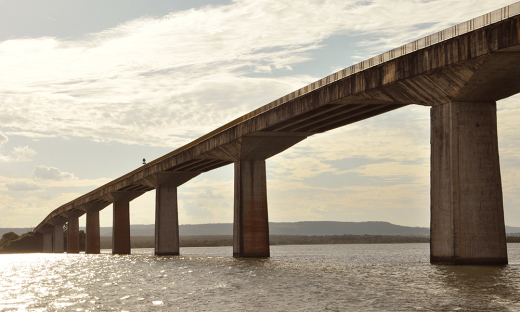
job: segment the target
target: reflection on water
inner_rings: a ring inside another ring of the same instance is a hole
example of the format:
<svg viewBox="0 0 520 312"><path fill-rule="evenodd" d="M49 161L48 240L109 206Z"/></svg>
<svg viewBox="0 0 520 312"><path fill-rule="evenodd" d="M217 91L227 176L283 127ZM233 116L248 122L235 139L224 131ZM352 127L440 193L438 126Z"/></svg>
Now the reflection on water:
<svg viewBox="0 0 520 312"><path fill-rule="evenodd" d="M450 291L458 293L461 306L466 307L470 307L474 310L491 311L518 311L510 306L518 303L515 297L519 295L519 276L518 267L514 266L433 266L436 271L438 276L444 280L444 284Z"/></svg>
<svg viewBox="0 0 520 312"><path fill-rule="evenodd" d="M510 265L499 267L429 265L429 244L395 244L390 245L334 245L272 246L271 251L272 257L268 259L233 259L231 247L201 248L182 248L180 257L154 257L152 249L134 249L131 256L111 256L108 251L99 255L36 254L20 255L0 255L0 311L109 311L165 311L177 309L191 311L402 311L520 311L520 244L508 244Z"/></svg>

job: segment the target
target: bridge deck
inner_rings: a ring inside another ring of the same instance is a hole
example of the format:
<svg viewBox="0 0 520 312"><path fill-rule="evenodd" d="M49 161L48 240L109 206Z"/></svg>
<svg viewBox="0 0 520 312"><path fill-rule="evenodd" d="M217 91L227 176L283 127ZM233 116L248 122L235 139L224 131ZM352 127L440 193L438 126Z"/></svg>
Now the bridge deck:
<svg viewBox="0 0 520 312"><path fill-rule="evenodd" d="M190 171L205 172L232 163L235 159L226 156L226 150L233 148L233 141L258 132L274 135L313 135L381 114L410 104L433 105L454 101L462 102L475 101L496 101L520 92L520 2L418 40L354 65L328 76L272 102L233 121L174 151L163 156L54 210L36 227L35 232L51 226L53 218L60 218L64 212L84 213L80 206L89 203L109 203L104 196L116 191L132 191L145 192L155 189L144 179L154 174L169 171Z"/></svg>

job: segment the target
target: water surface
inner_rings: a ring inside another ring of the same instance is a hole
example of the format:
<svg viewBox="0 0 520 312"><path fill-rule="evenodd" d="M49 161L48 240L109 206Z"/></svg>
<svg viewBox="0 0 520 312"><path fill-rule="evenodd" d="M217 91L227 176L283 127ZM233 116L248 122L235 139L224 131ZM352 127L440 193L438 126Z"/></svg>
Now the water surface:
<svg viewBox="0 0 520 312"><path fill-rule="evenodd" d="M322 245L272 246L270 259L233 259L231 247L181 248L182 257L154 257L152 249L133 249L130 256L112 256L109 249L99 255L71 254L44 254L0 255L0 311L168 311L172 310L191 311L520 311L520 244L508 244L510 265L506 266L449 266L429 264L429 244L371 244L367 245Z"/></svg>

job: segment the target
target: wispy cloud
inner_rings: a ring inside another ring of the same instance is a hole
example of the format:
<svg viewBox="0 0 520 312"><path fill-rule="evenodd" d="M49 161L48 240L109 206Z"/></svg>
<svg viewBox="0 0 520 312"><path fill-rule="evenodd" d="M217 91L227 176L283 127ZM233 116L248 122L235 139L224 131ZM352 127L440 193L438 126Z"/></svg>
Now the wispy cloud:
<svg viewBox="0 0 520 312"><path fill-rule="evenodd" d="M39 186L33 183L29 183L21 181L17 182L15 182L6 184L7 189L10 191L16 191L14 192L23 191L31 191L40 190L40 188Z"/></svg>
<svg viewBox="0 0 520 312"><path fill-rule="evenodd" d="M55 167L50 167L42 165L40 165L35 167L32 173L32 175L33 179L37 181L48 180L58 180L56 181L65 180L73 180L77 179L74 175L73 173L64 172L59 169Z"/></svg>
<svg viewBox="0 0 520 312"><path fill-rule="evenodd" d="M51 37L16 39L0 42L0 131L0 161L27 161L35 157L36 152L26 145L3 151L9 136L25 136L33 139L86 137L96 141L116 141L131 144L177 147L233 119L319 78L306 74L293 74L296 65L309 62L325 48L324 43L326 38L357 35L362 41L349 52L355 62L508 4L511 1L451 0L424 1L408 0L341 1L237 0L228 5L210 6L169 14L160 18L141 18L79 39L63 40ZM429 111L426 107L410 106L377 117L311 137L268 161L270 219L280 221L344 219L356 221L380 219L403 224L418 225L415 212L421 215L420 225L427 225L429 202L427 169L429 162ZM26 178L1 178L0 199L4 224L27 224L27 216L38 212L35 223L58 206L82 194L77 190L63 192L64 188L98 187L110 179L82 179L68 169L39 165L29 174L34 163L29 166ZM199 177L183 186L179 196L180 223L231 222L233 205L233 180ZM520 155L516 125L519 113L516 98L499 105L499 131L502 157L512 159ZM308 180L329 174L341 178L348 173L398 181L390 186L366 185L327 187L309 185ZM132 202L134 214L143 220L154 220L149 211L154 196L148 194ZM504 175L504 194L518 192L518 170L508 170ZM345 170L333 164L361 156L378 162ZM505 199L517 204L520 199L515 195ZM38 191L28 197L19 197L32 191ZM398 180L405 175L413 182Z"/></svg>
<svg viewBox="0 0 520 312"><path fill-rule="evenodd" d="M26 162L31 161L33 157L38 153L27 146L21 147L14 147L10 155L2 155L3 149L3 145L9 141L8 137L0 131L0 162Z"/></svg>
<svg viewBox="0 0 520 312"><path fill-rule="evenodd" d="M232 119L312 81L319 77L290 75L291 66L311 59L309 52L318 50L322 40L333 35L353 33L370 35L371 41L366 43L375 47L401 45L405 41L496 8L506 2L483 3L479 1L422 1L404 0L397 3L379 0L369 2L347 1L264 1L238 0L228 5L210 6L170 14L160 18L141 18L102 32L92 34L80 40L60 40L50 37L8 40L0 43L0 65L1 69L0 112L3 127L11 127L20 133L48 133L61 136L79 136L102 140L114 140L126 143L178 146ZM284 69L282 77L252 78L246 74L257 72L271 72Z"/></svg>

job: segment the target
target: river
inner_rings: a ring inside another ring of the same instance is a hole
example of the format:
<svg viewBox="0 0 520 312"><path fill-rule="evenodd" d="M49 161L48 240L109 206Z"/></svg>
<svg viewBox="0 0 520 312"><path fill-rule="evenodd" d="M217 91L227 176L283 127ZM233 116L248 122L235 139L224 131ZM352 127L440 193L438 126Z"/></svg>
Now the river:
<svg viewBox="0 0 520 312"><path fill-rule="evenodd" d="M264 311L520 311L520 244L508 244L509 266L450 266L429 264L429 244L362 244L358 245L320 245L272 246L270 259L233 259L231 247L181 248L182 257L154 257L152 249L133 249L130 256L112 256L109 249L98 255L70 254L34 254L0 255L0 311Z"/></svg>

